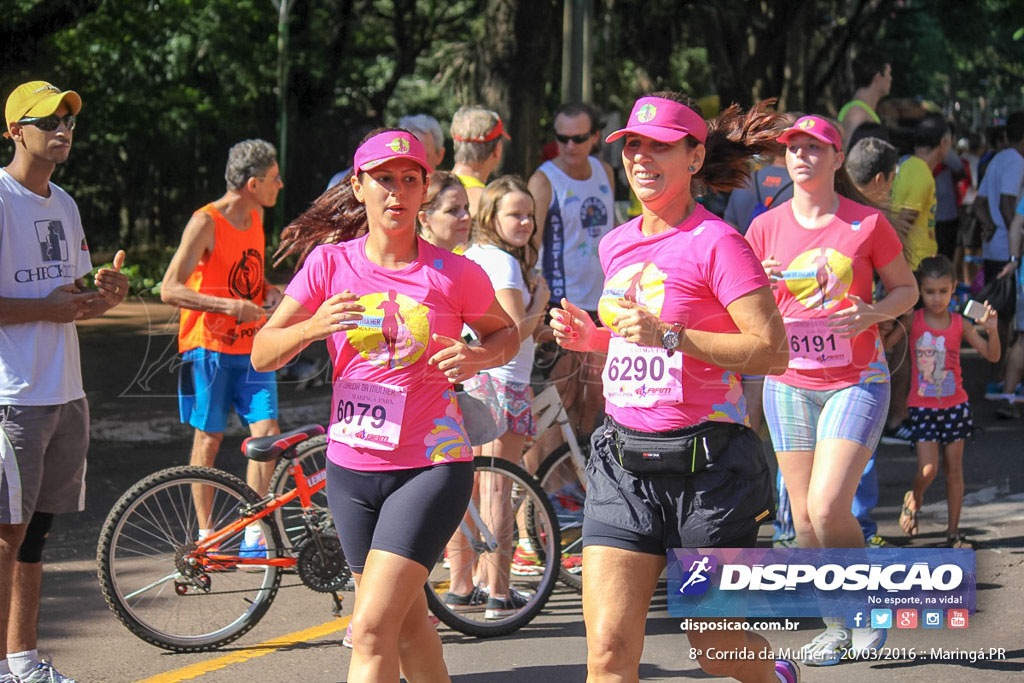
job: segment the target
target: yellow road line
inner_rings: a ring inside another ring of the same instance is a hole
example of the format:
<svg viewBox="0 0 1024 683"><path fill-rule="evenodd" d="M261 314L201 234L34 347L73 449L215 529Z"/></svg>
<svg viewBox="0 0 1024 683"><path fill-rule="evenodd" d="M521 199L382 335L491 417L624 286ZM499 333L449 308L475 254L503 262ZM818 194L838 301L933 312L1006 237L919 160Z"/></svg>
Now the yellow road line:
<svg viewBox="0 0 1024 683"><path fill-rule="evenodd" d="M137 683L174 683L195 679L208 673L222 669L232 665L269 654L279 649L298 643L323 637L347 628L351 617L347 616L326 623L289 634L209 660L190 665L176 670L163 673L142 680Z"/></svg>

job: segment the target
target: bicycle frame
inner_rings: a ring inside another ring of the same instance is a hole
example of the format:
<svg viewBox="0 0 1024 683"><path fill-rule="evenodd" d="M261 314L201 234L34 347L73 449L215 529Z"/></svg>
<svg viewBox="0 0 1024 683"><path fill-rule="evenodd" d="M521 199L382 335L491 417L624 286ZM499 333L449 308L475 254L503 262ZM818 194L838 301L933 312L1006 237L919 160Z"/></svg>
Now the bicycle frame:
<svg viewBox="0 0 1024 683"><path fill-rule="evenodd" d="M535 396L531 405L538 436L553 426L558 425L572 455L572 460L581 481L585 481L585 459L559 393L555 384L549 384L545 389Z"/></svg>
<svg viewBox="0 0 1024 683"><path fill-rule="evenodd" d="M241 532L254 521L270 515L276 510L298 498L304 511L312 508L312 495L326 487L326 469L315 472L308 477L303 474L301 463L295 461L288 470L295 483L295 488L286 493L276 497L268 497L256 505L261 509L252 513L248 513L224 527L216 530L197 544L195 553L204 555L204 560L223 564L240 565L276 566L282 568L291 568L297 564L297 559L293 557L265 558L245 558L234 555L220 555L215 552L221 542Z"/></svg>

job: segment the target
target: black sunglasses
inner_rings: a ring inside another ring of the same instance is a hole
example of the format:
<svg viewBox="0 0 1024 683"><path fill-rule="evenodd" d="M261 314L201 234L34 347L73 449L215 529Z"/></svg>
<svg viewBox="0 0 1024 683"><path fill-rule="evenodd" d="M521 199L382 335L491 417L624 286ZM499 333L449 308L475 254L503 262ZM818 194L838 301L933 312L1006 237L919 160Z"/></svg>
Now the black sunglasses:
<svg viewBox="0 0 1024 683"><path fill-rule="evenodd" d="M67 114L62 117L53 114L45 117L34 117L24 118L16 122L22 125L32 125L44 131L56 131L60 124L63 123L69 132L74 129L76 125L76 116L72 114Z"/></svg>
<svg viewBox="0 0 1024 683"><path fill-rule="evenodd" d="M563 135L556 132L555 136L558 142L565 144L567 144L571 141L577 144L582 144L589 140L593 133L587 133L576 135Z"/></svg>

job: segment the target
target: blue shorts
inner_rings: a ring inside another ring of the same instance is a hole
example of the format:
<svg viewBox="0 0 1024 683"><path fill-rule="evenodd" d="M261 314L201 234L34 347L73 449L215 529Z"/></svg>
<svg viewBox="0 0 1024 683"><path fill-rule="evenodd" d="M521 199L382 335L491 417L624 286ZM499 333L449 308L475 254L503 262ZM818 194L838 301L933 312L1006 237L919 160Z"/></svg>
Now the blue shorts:
<svg viewBox="0 0 1024 683"><path fill-rule="evenodd" d="M938 442L942 444L948 444L965 439L973 434L974 428L969 402L965 402L949 408L941 409L918 407L909 407L909 417L911 422L912 442Z"/></svg>
<svg viewBox="0 0 1024 683"><path fill-rule="evenodd" d="M229 414L233 408L245 425L262 420L278 418L278 402L276 372L257 372L252 366L249 354L228 354L197 348L184 352L179 373L179 410L181 422L186 423L199 430L214 433L221 433L225 431Z"/></svg>
<svg viewBox="0 0 1024 683"><path fill-rule="evenodd" d="M815 390L793 387L771 378L765 378L763 395L764 412L771 436L773 447L776 452L813 451L818 440L841 439L853 441L873 451L877 447L886 419L890 396L890 384L886 382L857 384L846 388L829 390Z"/></svg>

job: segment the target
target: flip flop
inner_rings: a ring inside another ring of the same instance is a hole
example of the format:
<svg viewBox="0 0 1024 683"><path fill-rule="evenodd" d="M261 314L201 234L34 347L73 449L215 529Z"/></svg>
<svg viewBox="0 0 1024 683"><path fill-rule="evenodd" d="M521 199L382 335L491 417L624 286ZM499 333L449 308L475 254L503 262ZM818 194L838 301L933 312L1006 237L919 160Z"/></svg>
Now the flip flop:
<svg viewBox="0 0 1024 683"><path fill-rule="evenodd" d="M913 501L913 492L908 490L905 494L901 511L899 518L899 524L902 530L909 536L916 536L918 533L918 523L917 518L919 510L911 509L908 505L908 500Z"/></svg>
<svg viewBox="0 0 1024 683"><path fill-rule="evenodd" d="M960 549L973 549L974 547L973 543L961 534L959 533L954 536L947 535L946 540L942 547Z"/></svg>

